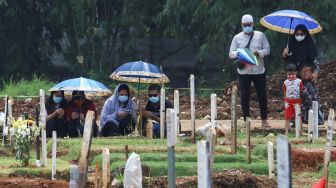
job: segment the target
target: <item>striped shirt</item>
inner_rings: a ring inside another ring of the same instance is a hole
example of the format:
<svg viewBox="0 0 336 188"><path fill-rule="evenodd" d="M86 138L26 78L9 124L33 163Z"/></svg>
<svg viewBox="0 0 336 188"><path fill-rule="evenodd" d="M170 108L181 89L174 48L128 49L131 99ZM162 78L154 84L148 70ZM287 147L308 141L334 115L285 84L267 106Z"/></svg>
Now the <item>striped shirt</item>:
<svg viewBox="0 0 336 188"><path fill-rule="evenodd" d="M265 71L263 58L269 54L270 52L270 46L265 34L259 31L254 31L254 35L250 43L250 47L249 48L252 52L254 51L258 51L259 55L257 57L259 64L258 66L254 65L250 65L246 66L242 69L237 69L238 73L239 74L243 75L248 74L263 74ZM250 35L245 34L244 32L240 32L239 34L235 35L232 41L230 48L229 57L232 59L236 59L238 55L237 49L246 47L247 44L250 38Z"/></svg>

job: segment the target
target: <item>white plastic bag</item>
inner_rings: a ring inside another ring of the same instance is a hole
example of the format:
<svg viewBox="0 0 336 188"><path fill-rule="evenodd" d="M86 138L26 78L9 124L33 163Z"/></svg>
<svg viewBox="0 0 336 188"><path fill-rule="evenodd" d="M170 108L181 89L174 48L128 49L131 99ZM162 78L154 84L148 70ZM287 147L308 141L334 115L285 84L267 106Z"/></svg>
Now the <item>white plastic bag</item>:
<svg viewBox="0 0 336 188"><path fill-rule="evenodd" d="M128 159L125 166L124 176L124 180L123 182L124 188L142 188L142 172L140 160L140 156L137 154L133 152Z"/></svg>

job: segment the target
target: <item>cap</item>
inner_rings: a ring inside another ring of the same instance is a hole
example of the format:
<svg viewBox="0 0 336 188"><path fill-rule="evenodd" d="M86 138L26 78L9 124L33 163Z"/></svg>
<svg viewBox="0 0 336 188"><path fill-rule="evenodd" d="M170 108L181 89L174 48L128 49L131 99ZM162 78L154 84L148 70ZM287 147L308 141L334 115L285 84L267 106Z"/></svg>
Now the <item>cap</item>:
<svg viewBox="0 0 336 188"><path fill-rule="evenodd" d="M245 14L247 15L243 15L241 21L243 23L249 23L253 22L253 17L249 14Z"/></svg>

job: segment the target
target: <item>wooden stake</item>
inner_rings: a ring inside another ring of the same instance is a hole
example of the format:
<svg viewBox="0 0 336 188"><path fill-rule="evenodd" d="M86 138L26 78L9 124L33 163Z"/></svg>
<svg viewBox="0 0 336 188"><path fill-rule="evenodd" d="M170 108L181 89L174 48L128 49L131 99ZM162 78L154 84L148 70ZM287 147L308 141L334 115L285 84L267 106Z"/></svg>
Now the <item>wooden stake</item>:
<svg viewBox="0 0 336 188"><path fill-rule="evenodd" d="M111 183L110 178L110 153L108 148L104 148L102 153L103 153L102 169L103 175L103 187L105 188L109 188Z"/></svg>
<svg viewBox="0 0 336 188"><path fill-rule="evenodd" d="M326 187L328 187L328 183L329 173L328 174L329 169L328 169L329 167L331 151L332 142L333 136L334 124L335 114L333 109L330 109L329 111L328 122L328 126L326 139L326 143L324 153L324 163L323 172L323 176L326 180Z"/></svg>
<svg viewBox="0 0 336 188"><path fill-rule="evenodd" d="M268 165L269 173L269 177L272 178L275 176L274 160L273 145L273 143L272 142L268 142Z"/></svg>
<svg viewBox="0 0 336 188"><path fill-rule="evenodd" d="M160 98L160 138L163 139L164 139L165 123L165 91L162 87L161 89Z"/></svg>
<svg viewBox="0 0 336 188"><path fill-rule="evenodd" d="M251 152L250 137L250 119L248 116L246 119L246 140L247 154L246 159L248 164L251 164Z"/></svg>
<svg viewBox="0 0 336 188"><path fill-rule="evenodd" d="M277 170L278 188L291 188L292 186L292 182L291 163L291 147L287 137L283 135L279 135L277 138L277 153L276 151L277 159Z"/></svg>
<svg viewBox="0 0 336 188"><path fill-rule="evenodd" d="M91 145L92 137L92 125L94 116L94 112L90 110L89 110L86 115L84 130L82 146L81 155L81 157L79 161L79 188L83 188L86 187L87 179L88 162L90 149Z"/></svg>
<svg viewBox="0 0 336 188"><path fill-rule="evenodd" d="M216 129L212 127L209 127L207 133L207 141L209 142L210 146L210 174L212 174L213 169L214 157L215 153L216 139Z"/></svg>
<svg viewBox="0 0 336 188"><path fill-rule="evenodd" d="M125 145L125 161L129 160L128 159L129 150L128 145Z"/></svg>
<svg viewBox="0 0 336 188"><path fill-rule="evenodd" d="M153 124L151 120L148 120L146 126L146 138L149 139L153 139Z"/></svg>
<svg viewBox="0 0 336 188"><path fill-rule="evenodd" d="M41 163L43 167L47 167L47 156L46 141L46 130L42 130L42 158Z"/></svg>
<svg viewBox="0 0 336 188"><path fill-rule="evenodd" d="M313 140L314 142L317 138L318 140L318 134L319 136L318 130L319 132L318 127L318 103L317 101L313 101L312 106L314 120L313 123Z"/></svg>
<svg viewBox="0 0 336 188"><path fill-rule="evenodd" d="M198 187L201 188L207 188L211 187L211 178L210 161L210 145L208 141L197 141L197 159L198 183Z"/></svg>
<svg viewBox="0 0 336 188"><path fill-rule="evenodd" d="M100 164L96 163L95 168L94 183L94 188L98 188L99 186L99 181L98 183L99 179L98 181L99 175L99 165Z"/></svg>
<svg viewBox="0 0 336 188"><path fill-rule="evenodd" d="M56 178L56 150L57 142L56 138L57 140L57 135L56 131L53 131L52 134L53 145L52 148L52 180L55 180Z"/></svg>
<svg viewBox="0 0 336 188"><path fill-rule="evenodd" d="M217 126L217 95L215 94L211 94L211 126L212 128L216 128Z"/></svg>
<svg viewBox="0 0 336 188"><path fill-rule="evenodd" d="M237 152L237 87L235 84L232 88L231 99L231 153L236 154Z"/></svg>
<svg viewBox="0 0 336 188"><path fill-rule="evenodd" d="M176 126L177 124L176 132L177 142L179 142L180 129L181 127L179 125L179 115L180 111L179 102L179 90L174 90L174 108L176 115Z"/></svg>
<svg viewBox="0 0 336 188"><path fill-rule="evenodd" d="M190 94L191 110L191 124L192 140L194 144L195 142L195 85L194 76L192 73L190 76Z"/></svg>
<svg viewBox="0 0 336 188"><path fill-rule="evenodd" d="M296 138L299 138L301 134L301 124L302 126L301 121L301 108L299 104L295 104L295 132Z"/></svg>

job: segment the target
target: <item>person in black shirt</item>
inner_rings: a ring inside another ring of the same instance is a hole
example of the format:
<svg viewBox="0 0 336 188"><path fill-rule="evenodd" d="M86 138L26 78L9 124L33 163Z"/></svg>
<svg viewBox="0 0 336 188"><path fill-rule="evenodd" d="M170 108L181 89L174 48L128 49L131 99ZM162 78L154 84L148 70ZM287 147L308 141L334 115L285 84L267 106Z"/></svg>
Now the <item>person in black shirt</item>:
<svg viewBox="0 0 336 188"><path fill-rule="evenodd" d="M160 119L160 95L161 87L158 85L154 84L149 86L148 91L148 100L145 109L142 113L143 117L142 118L142 125L143 135L146 135L146 126L148 119L154 120L153 121L153 137L155 138L159 138L160 136L160 123L159 125ZM173 107L172 103L167 100L165 100L165 109L169 108L173 108Z"/></svg>
<svg viewBox="0 0 336 188"><path fill-rule="evenodd" d="M64 115L66 106L67 104L65 100L64 99L64 92L62 91L52 91L49 98L46 101L45 105L47 114L46 121L46 135L47 139L52 137L52 132L55 131L57 132L57 137L58 137L62 138L66 136L66 128Z"/></svg>

